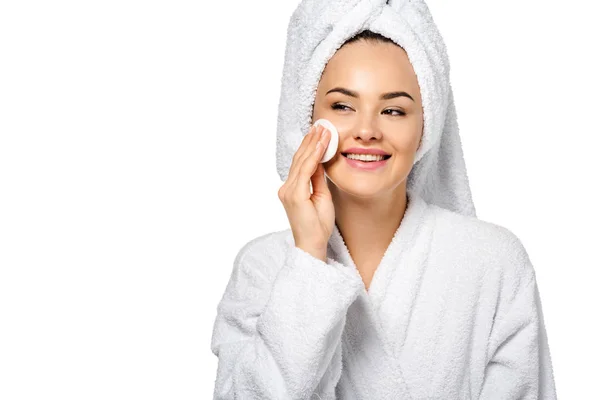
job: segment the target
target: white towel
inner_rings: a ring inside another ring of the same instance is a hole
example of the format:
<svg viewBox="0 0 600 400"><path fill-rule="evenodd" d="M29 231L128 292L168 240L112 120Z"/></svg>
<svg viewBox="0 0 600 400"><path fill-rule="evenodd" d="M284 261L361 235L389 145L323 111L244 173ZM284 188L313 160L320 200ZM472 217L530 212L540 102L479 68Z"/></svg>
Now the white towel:
<svg viewBox="0 0 600 400"><path fill-rule="evenodd" d="M345 40L364 29L369 29L391 39L404 48L415 71L421 91L424 119L424 128L422 141L414 160L415 164L408 177L407 189L419 194L427 202L467 215L476 216L467 175L459 133L452 90L449 79L450 67L444 42L424 1L418 0L305 0L300 3L289 22L280 96L277 129L276 153L277 171L282 181L286 181L293 156L311 125L312 107L320 77L328 61Z"/></svg>
<svg viewBox="0 0 600 400"><path fill-rule="evenodd" d="M237 254L229 281L217 309L210 350L219 358L213 399L351 400L448 399L554 400L557 396L535 272L522 242L508 229L476 218L462 153L449 77L449 65L443 41L423 0L388 1L374 0L304 0L290 18L284 65L277 135L277 169L282 180L286 179L294 152L311 125L312 106L319 78L327 61L344 41L365 28L389 37L405 49L416 72L424 107L424 133L407 185L408 204L401 223L374 274L368 292L336 224L331 235L325 263L295 246L291 230L270 233L249 241Z"/></svg>

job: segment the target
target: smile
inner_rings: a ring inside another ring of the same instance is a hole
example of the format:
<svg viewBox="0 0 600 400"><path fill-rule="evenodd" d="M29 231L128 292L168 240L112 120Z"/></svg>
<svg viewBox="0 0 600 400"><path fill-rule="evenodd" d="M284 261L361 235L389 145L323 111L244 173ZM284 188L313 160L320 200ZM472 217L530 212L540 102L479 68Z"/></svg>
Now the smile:
<svg viewBox="0 0 600 400"><path fill-rule="evenodd" d="M391 158L391 155L383 156L383 159L372 156L367 157L363 157L363 160L350 158L348 156L346 153L341 153L344 158L350 167L366 171L371 171L376 170L383 167L387 165L387 161Z"/></svg>

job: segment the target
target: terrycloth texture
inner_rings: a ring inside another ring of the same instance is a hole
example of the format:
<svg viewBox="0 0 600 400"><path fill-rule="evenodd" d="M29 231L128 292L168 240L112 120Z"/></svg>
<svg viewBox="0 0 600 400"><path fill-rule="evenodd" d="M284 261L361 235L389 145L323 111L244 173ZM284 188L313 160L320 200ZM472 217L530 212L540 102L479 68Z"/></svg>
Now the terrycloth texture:
<svg viewBox="0 0 600 400"><path fill-rule="evenodd" d="M408 202L404 217L376 270L368 292L336 224L329 240L326 263L296 247L291 229L268 234L249 241L237 254L228 284L218 307L210 349L219 359L214 391L214 399L269 399L405 400L418 399L547 400L556 399L551 360L534 269L520 240L508 229L476 218L460 142L445 47L423 0L304 0L296 9L289 24L277 133L277 169L282 180L286 180L292 157L311 124L312 105L320 76L328 60L346 39L366 28L389 37L405 49L417 75L424 107L424 134L407 182Z"/></svg>
<svg viewBox="0 0 600 400"><path fill-rule="evenodd" d="M381 34L391 39L405 50L415 71L421 91L424 115L424 129L421 145L416 154L415 163L408 177L407 187L420 195L429 203L470 216L476 215L464 161L452 90L449 78L450 66L445 45L425 2L421 0L304 0L299 5L289 21L278 114L276 150L277 171L282 181L286 181L293 156L311 125L312 110L319 81L326 64L343 42L365 28Z"/></svg>
<svg viewBox="0 0 600 400"><path fill-rule="evenodd" d="M520 240L506 228L428 204L420 197L409 192L405 215L372 279L368 293L336 225L329 242L326 263L297 248L290 229L265 235L249 241L238 253L228 285L219 304L211 344L212 352L219 357L214 399L321 399L397 400L402 399L490 399L507 400L556 399L553 372L534 269Z"/></svg>

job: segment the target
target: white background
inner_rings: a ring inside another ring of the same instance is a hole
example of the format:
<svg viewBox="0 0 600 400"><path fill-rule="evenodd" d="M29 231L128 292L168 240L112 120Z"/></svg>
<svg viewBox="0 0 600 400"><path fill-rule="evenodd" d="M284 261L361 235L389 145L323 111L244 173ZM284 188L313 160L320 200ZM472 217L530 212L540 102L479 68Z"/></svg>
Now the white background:
<svg viewBox="0 0 600 400"><path fill-rule="evenodd" d="M253 237L290 227L276 192L281 185L275 166L276 122L287 22L298 1L69 1L2 1L0 12L0 399L211 399L218 359L209 351L213 322L238 249ZM464 151L478 217L510 228L523 241L537 272L559 399L588 399L597 395L600 328L598 324L599 214L598 173L600 64L597 54L600 33L595 2L429 0L428 4L446 42Z"/></svg>

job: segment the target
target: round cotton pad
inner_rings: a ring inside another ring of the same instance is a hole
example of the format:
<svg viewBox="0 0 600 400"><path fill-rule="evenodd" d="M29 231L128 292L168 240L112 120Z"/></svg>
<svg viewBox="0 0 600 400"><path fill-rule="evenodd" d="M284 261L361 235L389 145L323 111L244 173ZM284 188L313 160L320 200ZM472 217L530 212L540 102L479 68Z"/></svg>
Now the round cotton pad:
<svg viewBox="0 0 600 400"><path fill-rule="evenodd" d="M325 127L330 133L330 138L328 146L324 153L320 163L324 163L328 161L333 158L337 151L339 140L339 135L337 130L333 124L328 120L323 118L315 121L314 126L320 125Z"/></svg>

